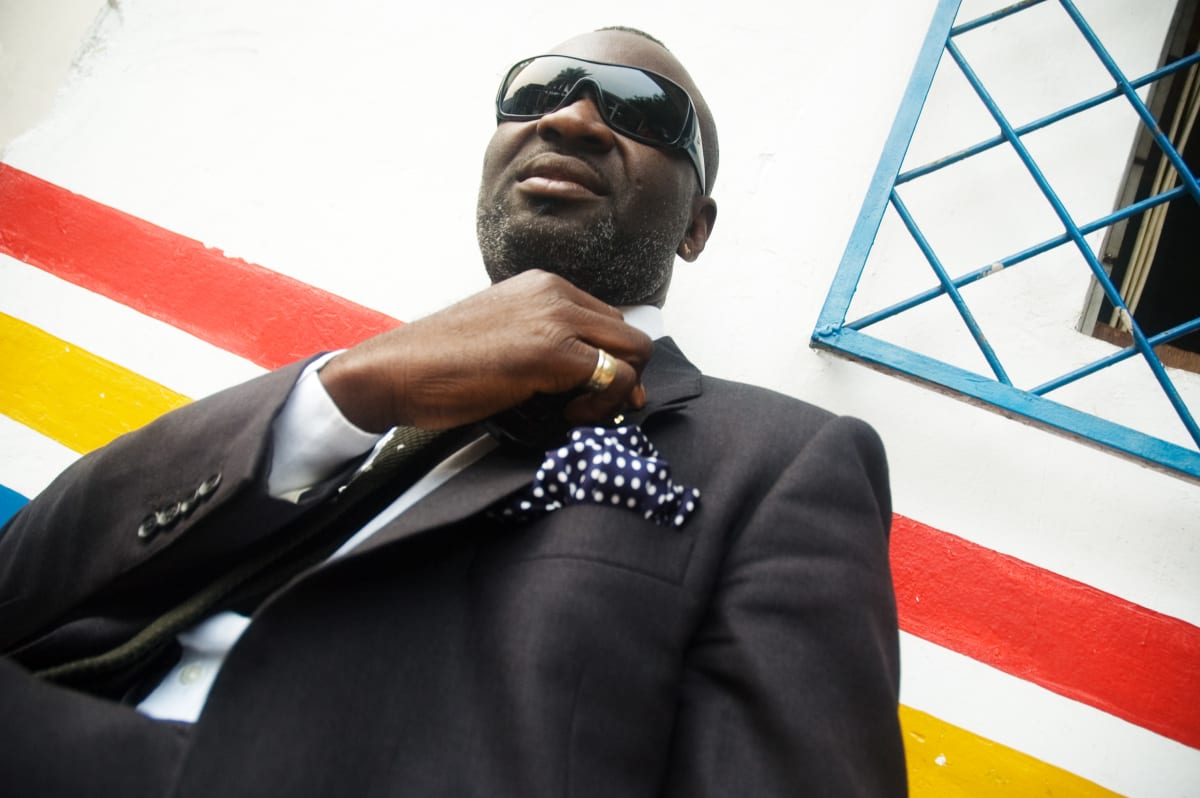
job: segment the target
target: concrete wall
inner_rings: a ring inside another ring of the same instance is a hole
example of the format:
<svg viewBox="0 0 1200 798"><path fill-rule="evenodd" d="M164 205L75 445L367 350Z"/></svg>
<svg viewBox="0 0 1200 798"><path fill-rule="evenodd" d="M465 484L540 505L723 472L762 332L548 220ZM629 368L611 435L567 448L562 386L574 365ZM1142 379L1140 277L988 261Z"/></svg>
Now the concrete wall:
<svg viewBox="0 0 1200 798"><path fill-rule="evenodd" d="M948 614L905 632L904 695L915 795L987 795L1035 782L1072 794L1196 795L1200 772L1195 715L1164 725L1123 714L1116 699L1080 696L1012 666L1012 656L1080 633L1072 616L1038 611L1085 592L1142 630L1166 629L1190 646L1200 622L1200 492L1191 484L809 348L807 343L934 10L934 0L785 7L765 0L650 4L621 0L595 8L510 4L417 6L362 0L333 4L294 0L127 0L106 5L46 117L21 91L6 89L3 122L31 126L7 145L2 163L106 206L404 320L418 317L484 285L472 225L480 155L492 128L491 96L507 65L579 31L610 24L634 25L666 39L704 90L721 129L720 214L710 246L698 263L679 264L666 317L673 335L704 370L772 387L873 422L890 448L896 511L922 530L924 551L969 552L983 571L962 570L996 609L973 616L998 630L987 654L956 641L976 638ZM261 367L85 287L71 284L17 254L0 256L0 312L187 396L199 396L260 371ZM975 173L914 188L909 203L942 218L928 233L964 269L988 251L1014 251L1048 230L1011 158L988 161ZM1106 346L1074 331L1088 288L1086 275L1053 259L1007 276L985 308L989 329L1027 379ZM1024 122L1061 98L1080 99L1104 88L1052 3L1031 12L1017 43L981 32L963 43L1012 115ZM1135 127L1129 112L1098 112L1082 126L1036 141L1083 219L1111 209ZM1081 0L1080 5L1131 73L1153 69L1173 5L1169 0ZM0 418L0 483L26 496L36 493L77 452L9 416ZM992 134L960 83L940 76L908 160L919 163ZM931 283L892 220L885 223L852 315ZM977 368L952 318L937 310L889 326L889 339L939 349L949 359ZM1132 423L1178 437L1163 410L1137 392L1101 385L1072 395L1083 406L1120 396L1120 412ZM0 4L0 43L17 24L38 41L78 36L79 24L34 25L36 10ZM1174 661L1186 691L1169 700L1200 705L1200 683L1188 663ZM1132 672L1099 676L1101 691L1151 676L1135 662ZM1045 624L1018 634L1002 630L1007 616ZM4 62L3 77L24 85L25 68ZM1104 659L1102 627L1083 655ZM938 729L946 749L933 749L924 728ZM989 9L986 2L969 2L960 20ZM1015 581L988 583L999 572L1026 574ZM1182 381L1191 397L1199 390L1193 374Z"/></svg>

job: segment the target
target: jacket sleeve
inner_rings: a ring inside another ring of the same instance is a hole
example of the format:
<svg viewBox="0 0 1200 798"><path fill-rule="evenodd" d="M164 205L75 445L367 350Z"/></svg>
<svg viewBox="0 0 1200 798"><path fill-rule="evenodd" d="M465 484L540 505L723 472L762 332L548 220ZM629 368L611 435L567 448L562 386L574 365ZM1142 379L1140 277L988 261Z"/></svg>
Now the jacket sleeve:
<svg viewBox="0 0 1200 798"><path fill-rule="evenodd" d="M891 516L885 457L877 435L865 423L849 418L833 418L798 452L730 544L708 612L686 655L679 707L665 794L672 796L889 796L906 794L905 762L897 715L899 667L897 618L888 557L888 538Z"/></svg>
<svg viewBox="0 0 1200 798"><path fill-rule="evenodd" d="M180 408L80 459L12 518L0 536L0 650L7 650L93 599L167 603L210 575L205 568L216 568L282 525L300 510L293 504L269 498L265 489L265 472L270 461L270 428L305 363L297 363Z"/></svg>

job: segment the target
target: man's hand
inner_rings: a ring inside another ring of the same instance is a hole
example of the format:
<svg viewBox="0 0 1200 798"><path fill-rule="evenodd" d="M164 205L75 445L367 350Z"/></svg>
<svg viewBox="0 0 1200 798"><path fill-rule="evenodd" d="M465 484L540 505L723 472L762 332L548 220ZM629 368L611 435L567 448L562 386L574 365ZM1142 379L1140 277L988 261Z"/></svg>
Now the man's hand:
<svg viewBox="0 0 1200 798"><path fill-rule="evenodd" d="M540 394L554 394L582 387L596 368L599 347L617 360L616 377L604 391L579 395L566 405L565 416L573 423L589 423L614 416L626 407L640 408L646 401L639 377L654 348L648 336L623 322L620 312L556 276L533 270L499 283L448 308L368 340L332 359L319 371L323 385L346 417L363 430L381 432L397 424L436 429L480 421Z"/></svg>

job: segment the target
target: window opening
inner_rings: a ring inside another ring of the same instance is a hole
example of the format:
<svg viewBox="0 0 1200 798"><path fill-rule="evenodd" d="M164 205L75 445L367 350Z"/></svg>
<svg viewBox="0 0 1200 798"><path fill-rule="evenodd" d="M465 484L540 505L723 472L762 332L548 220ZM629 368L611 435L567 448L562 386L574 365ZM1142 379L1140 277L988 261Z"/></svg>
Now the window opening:
<svg viewBox="0 0 1200 798"><path fill-rule="evenodd" d="M1195 269L1195 233L1200 230L1200 205L1186 200L1165 203L1108 229L1101 257L1130 312L1145 332L1152 335L1173 329L1200 314L1200 269ZM1200 160L1200 132L1194 129L1200 105L1200 66L1194 65L1153 84L1146 104L1193 174ZM1125 203L1170 191L1180 184L1177 172L1144 128L1135 140L1121 197ZM1131 344L1130 323L1094 284L1081 328L1122 348ZM1178 6L1159 64L1171 64L1200 49L1200 20L1196 0L1183 0ZM1200 373L1200 331L1193 331L1157 348L1158 356L1168 365Z"/></svg>
<svg viewBox="0 0 1200 798"><path fill-rule="evenodd" d="M1195 216L1183 217L1178 228L1167 206L1189 207L1194 215L1200 199L1200 186L1188 162L1194 163L1200 132L1192 133L1200 88L1184 88L1200 82L1195 75L1200 58L1195 45L1195 0L1181 0L1173 29L1162 65L1145 75L1127 77L1072 0L1026 0L954 26L960 0L941 0L864 204L812 337L813 345L983 403L988 406L1187 477L1200 479L1200 426L1156 349L1168 343L1180 350L1200 338L1200 295L1193 289L1167 288L1167 294L1182 294L1182 319L1152 320L1141 308L1150 306L1152 277L1183 272L1195 281L1194 257L1183 258L1183 268L1159 267L1180 249L1167 230L1195 231ZM972 308L979 290L974 285L1014 267L1039 268L1031 259L1061 247L1074 248L1091 274L1095 287L1082 320L1097 329L1113 324L1128 337L1115 352L1031 386L1013 378ZM901 187L998 147L1006 147L1028 172L1063 232L967 270L945 263L922 229L921 221L901 197ZM1013 124L954 40L960 35L999 22L1043 3L1059 7L1107 75L1112 88L1023 124ZM1075 220L1024 138L1108 102L1126 103L1139 118L1142 134L1135 145L1136 185L1128 181L1115 211L1094 219ZM957 67L999 132L986 140L901 173L900 169L943 54ZM1187 435L1167 440L1055 401L1053 393L1131 360L1144 363ZM885 213L896 214L931 272L931 288L849 321L845 320ZM947 299L987 365L983 375L874 335L871 327L941 298ZM1163 216L1152 255L1121 259L1113 252L1137 249L1135 226L1145 227L1150 216ZM1150 106L1161 115L1173 91L1177 97L1171 114L1179 123L1161 125L1137 90L1151 86ZM1101 256L1086 239L1090 234L1110 230ZM1147 156L1152 150L1159 158L1152 165Z"/></svg>

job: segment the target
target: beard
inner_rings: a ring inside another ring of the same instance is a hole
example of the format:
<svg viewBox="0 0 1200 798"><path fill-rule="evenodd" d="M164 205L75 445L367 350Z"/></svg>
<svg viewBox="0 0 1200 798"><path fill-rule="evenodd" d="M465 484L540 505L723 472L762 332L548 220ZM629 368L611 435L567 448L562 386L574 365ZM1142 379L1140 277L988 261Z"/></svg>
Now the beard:
<svg viewBox="0 0 1200 798"><path fill-rule="evenodd" d="M552 214L537 214L523 222L514 218L502 200L492 203L480 202L477 212L477 235L485 266L492 281L498 282L530 269L538 269L557 274L588 293L614 306L661 302L669 285L676 251L686 224L684 219L659 219L647 229L636 231L620 230L609 215L586 227L568 225Z"/></svg>

